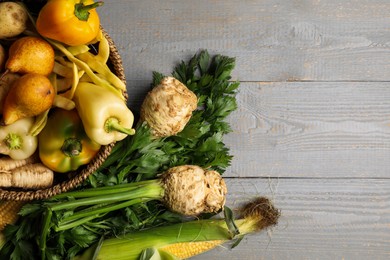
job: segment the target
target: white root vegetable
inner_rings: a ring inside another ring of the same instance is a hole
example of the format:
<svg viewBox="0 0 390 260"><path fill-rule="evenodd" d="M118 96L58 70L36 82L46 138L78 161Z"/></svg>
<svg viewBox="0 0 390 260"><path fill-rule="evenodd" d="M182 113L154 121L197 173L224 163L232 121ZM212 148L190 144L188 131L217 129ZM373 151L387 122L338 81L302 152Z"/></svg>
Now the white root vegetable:
<svg viewBox="0 0 390 260"><path fill-rule="evenodd" d="M17 160L13 159L8 156L1 157L0 160L0 172L4 172L6 173L19 167L29 164L36 163L39 161L39 157L36 155L34 155L26 159Z"/></svg>
<svg viewBox="0 0 390 260"><path fill-rule="evenodd" d="M217 213L223 209L226 199L227 187L221 175L216 171L204 169L195 165L185 165L173 167L162 173L159 178L104 187L98 187L66 192L52 197L56 200L60 198L60 202L56 202L45 204L53 212L65 210L71 210L72 214L64 217L56 223L55 230L60 231L66 230L81 225L90 221L95 218L102 217L107 213L116 210L122 209L129 206L154 200L161 201L170 210L186 216L195 217L203 213Z"/></svg>
<svg viewBox="0 0 390 260"><path fill-rule="evenodd" d="M0 5L0 39L16 36L20 34L26 29L27 25L28 15L26 10L20 4L13 2L2 2Z"/></svg>
<svg viewBox="0 0 390 260"><path fill-rule="evenodd" d="M37 189L50 187L53 183L54 175L53 171L52 171L41 163L36 163L34 164L30 164L26 165L16 168L10 172L4 173L0 173L0 187L14 187L26 189Z"/></svg>
<svg viewBox="0 0 390 260"><path fill-rule="evenodd" d="M214 213L222 209L226 200L227 187L219 172L206 170L196 165L184 165L168 169L161 177L162 184L164 189L164 195L163 202L173 211L178 212L184 215L195 216L205 212Z"/></svg>
<svg viewBox="0 0 390 260"><path fill-rule="evenodd" d="M147 94L141 107L141 111L140 115L142 121L146 121L152 130L152 134L157 137L161 137L175 135L183 130L185 126L191 117L193 112L197 107L197 103L198 101L196 95L178 80L172 77L164 77L158 86L156 86Z"/></svg>

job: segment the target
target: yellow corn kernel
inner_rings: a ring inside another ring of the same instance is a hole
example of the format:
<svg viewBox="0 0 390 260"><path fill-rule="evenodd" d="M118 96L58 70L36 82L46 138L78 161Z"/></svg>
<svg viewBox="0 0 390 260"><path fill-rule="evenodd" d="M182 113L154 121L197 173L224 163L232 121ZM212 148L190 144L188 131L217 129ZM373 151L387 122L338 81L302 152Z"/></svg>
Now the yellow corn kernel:
<svg viewBox="0 0 390 260"><path fill-rule="evenodd" d="M22 207L25 203L26 202L20 201L0 201L0 231L3 230L6 225L15 223L17 221L18 217L18 213Z"/></svg>
<svg viewBox="0 0 390 260"><path fill-rule="evenodd" d="M226 241L224 240L213 240L211 241L187 242L171 244L160 248L160 249L165 251L181 259L186 259L205 252L214 248L219 245L220 245Z"/></svg>

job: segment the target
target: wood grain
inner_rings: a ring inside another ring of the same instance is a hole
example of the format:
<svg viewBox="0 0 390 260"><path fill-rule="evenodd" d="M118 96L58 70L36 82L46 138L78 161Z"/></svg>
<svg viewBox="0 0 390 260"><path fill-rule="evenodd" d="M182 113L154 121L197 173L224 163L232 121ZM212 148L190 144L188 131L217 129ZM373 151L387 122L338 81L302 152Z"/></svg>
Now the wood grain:
<svg viewBox="0 0 390 260"><path fill-rule="evenodd" d="M135 80L148 80L153 70L160 70L164 73L169 73L178 60L188 58L200 49L207 49L212 53L220 53L237 58L237 68L234 72L234 78L245 81L309 81L313 80L334 81L358 80L365 81L390 81L390 65L388 61L390 57L390 21L389 17L390 7L388 0L361 0L357 1L347 0L343 1L333 0L322 1L316 0L299 0L291 1L269 0L218 1L200 0L193 2L177 0L162 1L134 0L106 1L105 7L100 9L102 24L109 27L108 32L117 44L125 64L127 78Z"/></svg>
<svg viewBox="0 0 390 260"><path fill-rule="evenodd" d="M390 111L390 84L361 82L348 83L312 82L296 83L243 83L240 87L240 92L237 96L238 104L238 110L228 119L235 131L224 138L235 158L228 176L266 176L277 177L366 178L390 178Z"/></svg>
<svg viewBox="0 0 390 260"><path fill-rule="evenodd" d="M277 226L254 235L248 236L234 249L229 250L227 246L219 248L194 258L199 259L217 260L224 259L247 259L251 260L268 259L388 259L390 255L390 180L335 180L323 179L319 180L307 179L285 179L235 178L226 180L228 188L227 205L233 209L258 196L266 196L273 199L275 207L281 210L281 217Z"/></svg>

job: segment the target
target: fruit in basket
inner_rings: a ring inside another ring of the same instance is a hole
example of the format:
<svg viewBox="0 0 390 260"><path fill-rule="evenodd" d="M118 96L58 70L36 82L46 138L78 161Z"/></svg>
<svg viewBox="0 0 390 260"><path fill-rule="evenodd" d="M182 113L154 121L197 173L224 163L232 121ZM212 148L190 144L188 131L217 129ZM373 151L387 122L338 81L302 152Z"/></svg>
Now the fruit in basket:
<svg viewBox="0 0 390 260"><path fill-rule="evenodd" d="M30 73L22 76L14 82L5 99L3 107L3 123L7 125L11 124L20 119L28 117L32 117L40 114L52 106L55 96L55 91L49 79L45 76L38 74Z"/></svg>
<svg viewBox="0 0 390 260"><path fill-rule="evenodd" d="M9 55L5 65L5 67L8 71L22 74L29 73L35 73L43 75L48 75L52 72L54 65L55 54L52 46L46 41L40 38L31 36L26 36L20 38L11 44L9 51Z"/></svg>
<svg viewBox="0 0 390 260"><path fill-rule="evenodd" d="M0 70L2 70L4 66L6 59L6 52L3 46L1 44L0 46Z"/></svg>
<svg viewBox="0 0 390 260"><path fill-rule="evenodd" d="M26 28L27 21L28 19L28 15L26 9L19 4L14 2L4 2L0 3L0 39L17 36L23 32Z"/></svg>
<svg viewBox="0 0 390 260"><path fill-rule="evenodd" d="M12 86L13 82L20 78L20 75L19 75L15 73L8 73L4 75L3 76L0 81L0 114L4 113L3 112L3 105L5 101L5 99L8 93Z"/></svg>
<svg viewBox="0 0 390 260"><path fill-rule="evenodd" d="M42 36L73 46L87 44L94 40L98 34L100 29L100 20L98 14L95 9L99 6L103 5L103 2L95 2L92 0L51 0L46 3L40 11L36 22L37 30Z"/></svg>
<svg viewBox="0 0 390 260"><path fill-rule="evenodd" d="M39 142L39 156L43 164L45 165L55 172L62 172L62 173L78 169L82 165L89 163L92 160L99 150L101 146L90 139L86 134L83 127L82 122L76 110L67 110L56 108L50 114L47 122L44 128L38 136Z"/></svg>

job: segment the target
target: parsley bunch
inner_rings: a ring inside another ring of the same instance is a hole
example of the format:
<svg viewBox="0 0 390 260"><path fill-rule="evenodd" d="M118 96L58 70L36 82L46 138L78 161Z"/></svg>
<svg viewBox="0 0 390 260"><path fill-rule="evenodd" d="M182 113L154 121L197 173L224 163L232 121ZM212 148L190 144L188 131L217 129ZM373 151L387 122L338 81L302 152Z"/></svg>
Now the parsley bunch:
<svg viewBox="0 0 390 260"><path fill-rule="evenodd" d="M198 96L198 109L194 111L192 117L183 130L179 135L155 139L151 137L149 127L144 123L139 123L136 128L136 134L127 138L115 146L110 156L103 165L90 179L90 185L95 186L117 184L130 181L138 181L144 179L155 178L157 174L175 166L187 164L197 165L206 168L210 168L222 174L230 164L232 157L227 146L223 143L223 136L231 131L230 125L225 120L228 115L237 108L235 95L240 82L231 82L231 73L235 65L235 58L219 55L211 57L207 51L203 50L191 58L187 63L183 61L172 71L172 76L179 80ZM165 75L154 71L152 87L158 84Z"/></svg>

